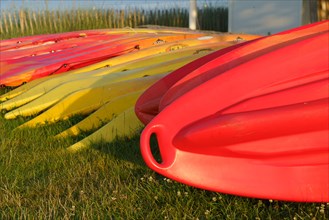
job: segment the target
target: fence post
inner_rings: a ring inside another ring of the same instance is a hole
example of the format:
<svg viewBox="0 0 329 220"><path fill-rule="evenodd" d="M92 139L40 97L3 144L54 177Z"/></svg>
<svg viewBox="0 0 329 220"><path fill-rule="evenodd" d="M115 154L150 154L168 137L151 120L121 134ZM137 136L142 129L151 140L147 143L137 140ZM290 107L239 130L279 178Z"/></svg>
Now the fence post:
<svg viewBox="0 0 329 220"><path fill-rule="evenodd" d="M197 7L196 0L190 0L190 4L189 17L189 28L192 30L196 30L197 16Z"/></svg>

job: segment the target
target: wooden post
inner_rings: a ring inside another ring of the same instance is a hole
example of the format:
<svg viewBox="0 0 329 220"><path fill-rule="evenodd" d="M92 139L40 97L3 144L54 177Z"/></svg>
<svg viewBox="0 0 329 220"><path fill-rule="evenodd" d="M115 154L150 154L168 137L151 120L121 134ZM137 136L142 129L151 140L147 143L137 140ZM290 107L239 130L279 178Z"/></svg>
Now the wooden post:
<svg viewBox="0 0 329 220"><path fill-rule="evenodd" d="M318 8L317 4L318 4L317 0L311 0L310 3L310 22L313 23L318 21L318 15L317 11L318 12L317 8Z"/></svg>
<svg viewBox="0 0 329 220"><path fill-rule="evenodd" d="M189 28L192 30L196 30L197 26L196 28L197 20L197 7L196 0L190 0L190 4L189 17Z"/></svg>
<svg viewBox="0 0 329 220"><path fill-rule="evenodd" d="M303 0L302 19L302 24L308 24L313 23L318 21L317 10L317 0Z"/></svg>

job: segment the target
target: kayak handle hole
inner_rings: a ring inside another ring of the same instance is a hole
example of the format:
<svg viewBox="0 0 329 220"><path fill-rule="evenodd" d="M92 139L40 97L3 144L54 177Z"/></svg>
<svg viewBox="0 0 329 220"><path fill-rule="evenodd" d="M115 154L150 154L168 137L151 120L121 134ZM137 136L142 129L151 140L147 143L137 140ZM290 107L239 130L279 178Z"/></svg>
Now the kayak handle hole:
<svg viewBox="0 0 329 220"><path fill-rule="evenodd" d="M162 159L160 150L158 141L157 137L155 133L153 133L150 138L150 144L151 152L153 156L153 157L157 163L161 164L162 163Z"/></svg>

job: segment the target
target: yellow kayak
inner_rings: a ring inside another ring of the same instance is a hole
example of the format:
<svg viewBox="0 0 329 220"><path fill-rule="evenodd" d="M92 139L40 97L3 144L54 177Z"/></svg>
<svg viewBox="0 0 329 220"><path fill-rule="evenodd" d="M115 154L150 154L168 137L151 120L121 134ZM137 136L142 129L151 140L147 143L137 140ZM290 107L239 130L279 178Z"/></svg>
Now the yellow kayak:
<svg viewBox="0 0 329 220"><path fill-rule="evenodd" d="M106 123L129 108L134 106L138 98L144 91L144 90L139 91L120 96L105 104L100 108L73 126L62 132L55 137L61 137L74 136L78 135L82 132L91 130L100 127L104 123Z"/></svg>
<svg viewBox="0 0 329 220"><path fill-rule="evenodd" d="M100 76L90 77L86 78L65 83L57 87L40 97L12 111L7 113L5 116L6 119L10 119L14 118L18 116L29 116L37 114L42 111L55 104L64 98L73 93L80 90L85 89L92 89L96 87L110 85L114 83L132 79L140 78L145 76L149 76L159 74L166 72L171 72L184 65L204 55L205 54L196 54L193 55L170 61L158 64L128 71L120 72L104 76Z"/></svg>
<svg viewBox="0 0 329 220"><path fill-rule="evenodd" d="M108 142L112 141L116 138L125 137L131 137L137 133L141 129L143 125L138 119L134 112L134 108L130 108L123 112L116 117L108 123L102 127L92 134L82 140L67 148L68 151L73 153L78 151L89 147L91 143L99 141L104 141Z"/></svg>
<svg viewBox="0 0 329 220"><path fill-rule="evenodd" d="M137 91L148 88L148 87L168 73L165 73L152 76L144 77L136 79L128 80L116 83L90 88L80 90L71 94L49 109L31 120L19 126L20 128L25 127L34 127L40 124L51 123L55 122L59 120L63 120L67 119L72 116L78 114L88 114L93 111L98 109L106 103L122 95ZM7 113L4 118L10 119L15 118L17 115Z"/></svg>

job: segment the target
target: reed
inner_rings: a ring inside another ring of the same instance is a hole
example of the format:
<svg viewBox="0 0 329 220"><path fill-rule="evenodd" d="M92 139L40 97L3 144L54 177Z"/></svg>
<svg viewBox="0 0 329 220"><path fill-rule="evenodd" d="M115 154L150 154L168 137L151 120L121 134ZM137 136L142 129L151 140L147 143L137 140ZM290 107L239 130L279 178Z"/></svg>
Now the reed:
<svg viewBox="0 0 329 220"><path fill-rule="evenodd" d="M10 28L11 29L13 30L13 26L12 17L10 13L8 15L9 20ZM14 18L15 16L14 20L16 21L16 14L14 14ZM18 27L17 26L17 28L18 28Z"/></svg>
<svg viewBox="0 0 329 220"><path fill-rule="evenodd" d="M6 31L3 33L2 31L1 36L3 36L4 33L7 33L9 32L8 24L7 20L7 16L5 12L2 13L3 16L1 18L1 22L3 19L3 23L1 24L4 24L5 30Z"/></svg>
<svg viewBox="0 0 329 220"><path fill-rule="evenodd" d="M3 27L3 22L4 21L0 20L0 33L3 33L4 32Z"/></svg>
<svg viewBox="0 0 329 220"><path fill-rule="evenodd" d="M28 14L28 18L30 27L31 28L32 36L34 33L34 27L32 22L33 22L31 15L31 12L26 13Z"/></svg>
<svg viewBox="0 0 329 220"><path fill-rule="evenodd" d="M188 9L183 9L171 8L148 10L140 9L136 8L132 9L120 10L111 8L107 9L87 9L77 8L79 9L61 10L51 10L47 9L39 10L35 10L19 9L15 11L1 11L0 26L1 35L0 39L6 39L19 36L25 36L37 34L63 32L87 29L118 28L129 27L134 28L143 25L158 25L180 27L188 27ZM224 32L227 31L228 21L228 9L223 7L217 7L207 7L200 9L198 13L199 29L206 30L220 31Z"/></svg>
<svg viewBox="0 0 329 220"><path fill-rule="evenodd" d="M24 33L25 32L25 28L26 18L23 10L20 10L19 15L19 20L21 33Z"/></svg>

